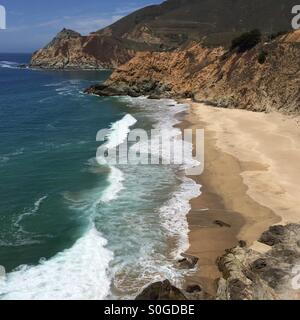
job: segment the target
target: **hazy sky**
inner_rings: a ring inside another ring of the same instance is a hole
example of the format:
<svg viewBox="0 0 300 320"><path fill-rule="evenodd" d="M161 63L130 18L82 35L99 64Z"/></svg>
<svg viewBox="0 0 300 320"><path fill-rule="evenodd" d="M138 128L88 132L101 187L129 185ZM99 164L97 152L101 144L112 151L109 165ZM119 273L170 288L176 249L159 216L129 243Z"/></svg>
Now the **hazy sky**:
<svg viewBox="0 0 300 320"><path fill-rule="evenodd" d="M161 3L164 0L71 0L0 0L0 4L6 8L7 16L7 30L0 30L0 52L32 52L43 46L50 41L53 36L64 27L69 28L84 34L97 30L117 20L135 10L148 5Z"/></svg>

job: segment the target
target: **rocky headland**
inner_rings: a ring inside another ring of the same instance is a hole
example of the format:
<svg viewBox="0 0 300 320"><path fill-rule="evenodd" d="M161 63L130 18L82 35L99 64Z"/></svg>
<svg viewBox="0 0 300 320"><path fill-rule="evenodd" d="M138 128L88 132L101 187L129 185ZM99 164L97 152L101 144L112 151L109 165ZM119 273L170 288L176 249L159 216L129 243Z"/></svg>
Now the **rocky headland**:
<svg viewBox="0 0 300 320"><path fill-rule="evenodd" d="M31 60L30 66L35 68L50 69L85 69L89 70L100 69L108 69L113 68L128 61L134 54L134 50L122 46L119 40L108 37L101 37L95 33L88 36L84 36L72 30L64 29L46 46L34 53Z"/></svg>

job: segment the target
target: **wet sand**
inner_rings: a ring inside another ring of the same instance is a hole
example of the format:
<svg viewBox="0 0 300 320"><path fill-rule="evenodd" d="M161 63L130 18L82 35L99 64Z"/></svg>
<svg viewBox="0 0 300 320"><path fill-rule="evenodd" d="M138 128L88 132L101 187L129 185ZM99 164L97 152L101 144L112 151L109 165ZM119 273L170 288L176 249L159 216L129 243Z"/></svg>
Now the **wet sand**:
<svg viewBox="0 0 300 320"><path fill-rule="evenodd" d="M188 283L200 283L203 288L211 294L215 293L216 281L220 275L216 263L217 258L224 254L225 250L234 246L241 240L246 241L247 245L258 251L266 250L265 246L260 244L256 241L262 233L271 225L281 223L300 222L300 214L298 210L300 206L300 183L300 129L297 118L293 118L277 114L256 113L248 111L217 108L189 101L191 108L185 120L180 127L184 128L205 129L205 155L204 172L198 176L190 176L203 186L201 196L191 201L192 208L188 216L190 228L190 247L187 253L199 257L198 271L186 279Z"/></svg>

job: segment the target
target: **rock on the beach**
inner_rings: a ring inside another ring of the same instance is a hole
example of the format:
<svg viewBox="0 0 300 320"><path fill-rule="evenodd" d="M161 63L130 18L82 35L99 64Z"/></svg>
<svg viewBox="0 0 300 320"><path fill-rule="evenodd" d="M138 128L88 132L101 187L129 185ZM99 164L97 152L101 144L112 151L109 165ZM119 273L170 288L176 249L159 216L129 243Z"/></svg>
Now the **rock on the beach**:
<svg viewBox="0 0 300 320"><path fill-rule="evenodd" d="M198 284L194 284L192 285L188 285L185 291L188 293L190 293L201 292L202 290L202 289Z"/></svg>
<svg viewBox="0 0 300 320"><path fill-rule="evenodd" d="M229 228L232 226L228 224L227 223L220 220L216 220L215 222L214 220L214 224L218 225L220 227L225 227Z"/></svg>
<svg viewBox="0 0 300 320"><path fill-rule="evenodd" d="M157 282L150 285L143 290L136 298L136 300L187 300L187 299L181 290L172 285L169 280L166 280L162 282Z"/></svg>
<svg viewBox="0 0 300 320"><path fill-rule="evenodd" d="M247 263L247 258L248 252L245 248L237 247L226 251L226 254L218 260L218 266L223 275L218 284L217 296L217 300L275 300L275 292L253 272L252 273L249 266Z"/></svg>
<svg viewBox="0 0 300 320"><path fill-rule="evenodd" d="M283 226L281 225L277 225L269 228L269 230L263 233L260 238L259 241L270 246L272 246L276 244L280 243L285 240L284 239L287 233L287 229Z"/></svg>
<svg viewBox="0 0 300 320"><path fill-rule="evenodd" d="M184 258L179 260L178 263L180 268L185 269L193 269L197 265L199 258L192 256L184 255L183 253Z"/></svg>
<svg viewBox="0 0 300 320"><path fill-rule="evenodd" d="M270 250L264 253L260 253L245 247L240 246L227 250L225 254L218 259L217 263L222 276L218 284L217 300L266 300L289 299L299 299L300 291L296 290L292 287L292 281L295 276L294 268L300 265L300 249L298 245L300 238L300 224L290 224L285 226L273 226L261 236L260 241L271 246Z"/></svg>

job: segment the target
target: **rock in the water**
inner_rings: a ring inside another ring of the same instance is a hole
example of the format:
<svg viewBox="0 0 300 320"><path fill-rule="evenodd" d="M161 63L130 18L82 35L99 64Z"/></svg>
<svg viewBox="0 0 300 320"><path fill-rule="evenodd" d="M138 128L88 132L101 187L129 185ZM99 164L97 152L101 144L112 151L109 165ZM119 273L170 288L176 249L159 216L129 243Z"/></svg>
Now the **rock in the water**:
<svg viewBox="0 0 300 320"><path fill-rule="evenodd" d="M193 256L189 256L184 254L184 258L178 261L179 267L185 269L193 269L197 265L199 258Z"/></svg>
<svg viewBox="0 0 300 320"><path fill-rule="evenodd" d="M167 280L166 280L162 282L157 282L150 285L143 290L136 298L136 300L188 300L185 296L181 291L181 290L175 287Z"/></svg>

